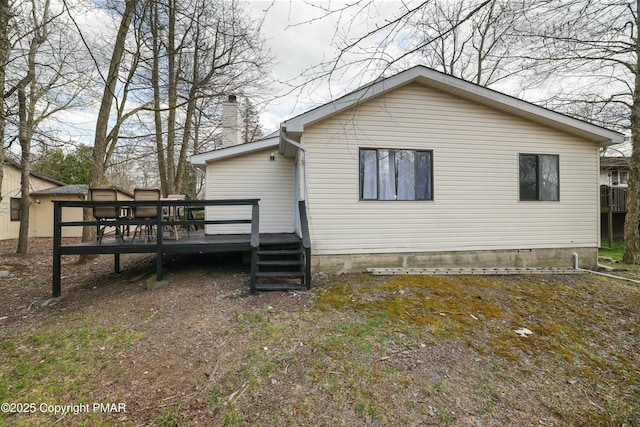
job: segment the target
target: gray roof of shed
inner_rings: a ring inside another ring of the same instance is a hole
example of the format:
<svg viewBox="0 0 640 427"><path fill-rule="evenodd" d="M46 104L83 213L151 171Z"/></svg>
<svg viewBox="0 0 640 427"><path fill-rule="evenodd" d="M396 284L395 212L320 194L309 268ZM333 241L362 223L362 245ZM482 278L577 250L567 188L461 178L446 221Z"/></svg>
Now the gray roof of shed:
<svg viewBox="0 0 640 427"><path fill-rule="evenodd" d="M88 192L88 185L63 185L63 186L46 189L37 191L31 192L31 195L86 195Z"/></svg>
<svg viewBox="0 0 640 427"><path fill-rule="evenodd" d="M84 184L74 185L65 185L58 187L41 190L30 193L33 196L58 195L87 195L89 190L88 185ZM112 188L119 192L127 195L133 197L133 194L129 191L114 185L106 185L101 188Z"/></svg>

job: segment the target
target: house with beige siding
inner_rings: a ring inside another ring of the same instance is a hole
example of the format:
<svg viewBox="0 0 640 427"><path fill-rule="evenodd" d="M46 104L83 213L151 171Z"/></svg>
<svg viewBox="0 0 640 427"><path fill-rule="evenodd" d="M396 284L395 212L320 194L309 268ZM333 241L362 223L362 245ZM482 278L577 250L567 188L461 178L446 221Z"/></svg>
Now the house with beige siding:
<svg viewBox="0 0 640 427"><path fill-rule="evenodd" d="M29 218L29 238L48 237L53 237L53 201L60 200L86 200L88 195L88 185L69 185L38 173L32 172L30 176L30 193L26 196L30 199ZM22 198L21 187L21 168L12 162L8 162L3 165L4 169L0 207L0 240L11 239L17 239L19 235L20 221L20 203ZM63 221L82 221L82 211L75 209L63 210ZM81 227L64 227L62 231L62 237L80 237L82 233ZM133 200L133 195L128 191L115 187L118 192L118 200Z"/></svg>
<svg viewBox="0 0 640 427"><path fill-rule="evenodd" d="M602 147L624 141L623 135L423 67L416 67L385 79L376 81L345 96L283 122L277 133L261 141L240 145L226 144L218 150L193 156L192 163L206 170L206 199L260 198L260 232L300 232L297 203L304 200L311 239L313 270L329 272L359 271L369 267L572 267L574 253L578 254L581 266L596 266L600 234L599 158ZM209 227L209 235L224 232ZM222 214L207 212L210 217Z"/></svg>
<svg viewBox="0 0 640 427"><path fill-rule="evenodd" d="M18 239L20 225L20 203L22 198L21 189L21 168L12 162L8 162L3 165L4 174L1 191L2 199L0 203L0 240L11 239ZM51 212L47 212L47 198L39 198L26 195L31 199L29 237L51 237L53 233L53 219ZM37 173L30 173L30 191L36 192L59 187L64 185L64 183Z"/></svg>

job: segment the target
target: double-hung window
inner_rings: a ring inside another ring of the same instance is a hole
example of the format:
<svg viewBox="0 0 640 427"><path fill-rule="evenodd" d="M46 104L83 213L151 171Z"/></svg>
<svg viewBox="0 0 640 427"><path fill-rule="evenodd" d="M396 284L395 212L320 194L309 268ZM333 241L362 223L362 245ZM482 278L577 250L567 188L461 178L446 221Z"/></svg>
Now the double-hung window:
<svg viewBox="0 0 640 427"><path fill-rule="evenodd" d="M519 196L521 201L559 201L559 156L546 154L519 154Z"/></svg>
<svg viewBox="0 0 640 427"><path fill-rule="evenodd" d="M360 163L360 200L433 200L433 152L421 150L391 149L370 149L362 148L359 153Z"/></svg>

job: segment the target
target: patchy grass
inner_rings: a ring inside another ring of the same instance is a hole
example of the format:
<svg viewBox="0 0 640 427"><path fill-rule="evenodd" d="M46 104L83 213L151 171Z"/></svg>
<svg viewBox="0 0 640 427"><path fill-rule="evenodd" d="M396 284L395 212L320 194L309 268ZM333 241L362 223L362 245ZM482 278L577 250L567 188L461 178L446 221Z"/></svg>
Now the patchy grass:
<svg viewBox="0 0 640 427"><path fill-rule="evenodd" d="M624 251L624 242L621 240L616 240L612 242L612 247L610 248L607 243L603 242L603 246L598 249L598 256L603 257L607 257L612 259L618 262L622 262L623 255Z"/></svg>
<svg viewBox="0 0 640 427"><path fill-rule="evenodd" d="M252 342L261 343L249 349L239 361L239 366L227 372L220 384L227 388L217 410L225 415L231 401L235 422L223 415L223 424L295 424L308 417L315 421L310 424L328 425L339 420L338 412L359 425L464 424L497 421L503 425L528 424L538 415L541 424L587 425L636 425L640 420L640 359L634 349L638 346L640 292L637 287L587 276L571 276L571 280L536 276L504 279L499 278L406 276L377 282L367 276L347 276L319 292L313 309L292 317L247 315L246 323L258 318L271 326L252 329ZM513 331L524 326L534 333L525 339ZM240 410L237 395L256 412Z"/></svg>
<svg viewBox="0 0 640 427"><path fill-rule="evenodd" d="M91 391L103 386L105 384L87 383L87 378L105 369L110 362L126 351L139 336L125 327L117 325L95 328L88 322L93 315L86 313L79 316L64 316L19 335L2 336L0 340L0 353L2 360L0 367L0 402L24 403L29 402L37 405L32 412L37 419L47 419L39 405L79 405L88 403L84 397ZM17 418L13 420L15 425L33 425L35 420ZM8 415L10 419L16 414L1 413L0 420ZM98 420L94 420L90 425L97 425Z"/></svg>
<svg viewBox="0 0 640 427"><path fill-rule="evenodd" d="M611 272L616 275L630 279L640 281L640 265L635 265L623 264L622 262L624 250L624 241L619 240L614 242L610 249L607 244L597 250L599 257L604 257L599 260L600 263L613 269Z"/></svg>
<svg viewBox="0 0 640 427"><path fill-rule="evenodd" d="M98 401L127 402L125 414L81 414L62 417L49 414L0 414L0 425L157 425L162 426L329 425L553 425L632 426L640 424L640 288L634 284L585 274L560 276L454 277L409 276L385 278L366 275L339 275L302 294L272 293L241 297L234 291L212 298L199 275L189 287L185 283L154 291L131 292L102 307L94 298L86 309L66 305L73 315L52 308L47 321L31 323L27 330L15 329L0 338L0 397L9 402L81 403ZM527 327L533 334L521 338L514 330Z"/></svg>

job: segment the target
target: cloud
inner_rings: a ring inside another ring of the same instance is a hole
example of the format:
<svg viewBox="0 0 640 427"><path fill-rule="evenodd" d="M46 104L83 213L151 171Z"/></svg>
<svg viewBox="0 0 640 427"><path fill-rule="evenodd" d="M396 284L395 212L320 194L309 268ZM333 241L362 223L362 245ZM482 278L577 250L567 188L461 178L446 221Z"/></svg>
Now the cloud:
<svg viewBox="0 0 640 427"><path fill-rule="evenodd" d="M274 78L282 83L279 89L279 96L270 103L262 116L263 126L268 129L275 128L282 121L340 96L380 76L381 68L371 66L372 53L379 52L383 45L388 52L399 52L400 48L395 46L396 40L386 38L388 33L378 32L362 40L355 49L345 52L340 50L347 41L357 39L390 21L403 11L402 4L396 1L351 3L340 1L311 1L277 0L273 1L254 1L247 3L251 16L262 23L262 32L277 62L272 71ZM340 56L340 62L334 62Z"/></svg>

